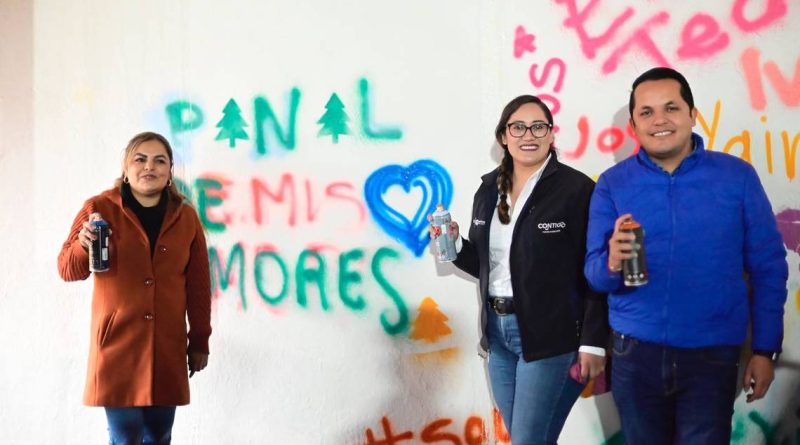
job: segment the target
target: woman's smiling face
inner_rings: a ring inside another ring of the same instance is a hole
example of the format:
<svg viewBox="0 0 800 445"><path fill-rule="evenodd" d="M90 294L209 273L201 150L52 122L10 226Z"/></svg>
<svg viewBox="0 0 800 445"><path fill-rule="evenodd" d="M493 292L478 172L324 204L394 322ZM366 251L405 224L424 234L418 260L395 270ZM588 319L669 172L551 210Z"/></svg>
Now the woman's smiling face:
<svg viewBox="0 0 800 445"><path fill-rule="evenodd" d="M125 175L129 182L133 195L141 202L143 198L151 198L155 196L159 196L171 178L171 161L164 145L157 140L150 140L142 143L129 155L125 167Z"/></svg>
<svg viewBox="0 0 800 445"><path fill-rule="evenodd" d="M549 126L551 124L540 106L534 103L526 103L518 108L510 117L506 125L506 130L502 137L503 143L507 146L514 163L515 168L520 167L527 169L538 169L547 157L553 142L553 135L552 130ZM522 136L516 137L512 135L509 125L519 124L529 127L537 123L548 125L547 133L538 137L533 134L533 130L526 128Z"/></svg>

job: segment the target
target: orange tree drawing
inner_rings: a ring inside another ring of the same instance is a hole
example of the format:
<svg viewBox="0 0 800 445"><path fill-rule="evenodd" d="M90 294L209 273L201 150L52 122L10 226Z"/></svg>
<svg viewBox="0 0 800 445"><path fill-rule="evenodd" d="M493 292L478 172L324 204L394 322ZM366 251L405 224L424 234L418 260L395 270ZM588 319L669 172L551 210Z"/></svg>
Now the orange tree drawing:
<svg viewBox="0 0 800 445"><path fill-rule="evenodd" d="M444 313L440 311L436 302L430 297L425 297L418 308L418 314L412 325L411 331L409 335L411 339L433 343L443 337L452 334L452 329L447 325L448 318Z"/></svg>

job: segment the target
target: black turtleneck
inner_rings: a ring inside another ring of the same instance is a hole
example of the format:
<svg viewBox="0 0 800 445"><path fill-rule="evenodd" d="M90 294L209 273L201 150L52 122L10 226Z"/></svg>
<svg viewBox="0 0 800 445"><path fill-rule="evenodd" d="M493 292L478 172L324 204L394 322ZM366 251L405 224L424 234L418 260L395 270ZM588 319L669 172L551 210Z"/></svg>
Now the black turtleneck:
<svg viewBox="0 0 800 445"><path fill-rule="evenodd" d="M156 243L163 221L165 215L168 198L168 191L164 189L157 205L150 207L144 207L136 199L133 195L130 189L130 185L123 183L121 189L121 193L123 205L129 208L135 213L143 227L148 237L152 257L155 251Z"/></svg>

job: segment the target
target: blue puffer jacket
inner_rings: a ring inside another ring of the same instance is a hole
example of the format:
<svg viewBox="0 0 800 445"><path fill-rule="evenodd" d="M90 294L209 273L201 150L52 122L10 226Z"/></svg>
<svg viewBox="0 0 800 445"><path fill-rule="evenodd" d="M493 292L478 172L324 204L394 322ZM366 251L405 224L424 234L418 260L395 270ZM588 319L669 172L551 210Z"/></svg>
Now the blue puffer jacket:
<svg viewBox="0 0 800 445"><path fill-rule="evenodd" d="M748 163L728 154L706 151L701 137L693 133L695 149L671 175L655 164L643 150L609 169L601 175L592 196L589 218L585 275L594 290L608 293L610 325L615 331L647 341L677 347L700 347L742 344L746 337L749 320L753 322L752 349L780 352L783 334L783 314L787 293L788 268L785 249L769 202L755 170ZM616 218L628 212L645 228L645 247L650 283L639 287L627 287L622 283L621 274L608 272L608 243ZM744 273L748 275L753 297L748 298L748 280Z"/></svg>

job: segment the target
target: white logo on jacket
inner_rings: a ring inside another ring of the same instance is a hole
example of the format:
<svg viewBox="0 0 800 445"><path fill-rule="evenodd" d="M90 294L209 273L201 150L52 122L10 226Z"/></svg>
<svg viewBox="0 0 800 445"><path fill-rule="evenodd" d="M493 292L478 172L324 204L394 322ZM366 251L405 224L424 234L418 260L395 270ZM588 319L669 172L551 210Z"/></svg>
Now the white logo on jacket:
<svg viewBox="0 0 800 445"><path fill-rule="evenodd" d="M475 219L474 218L473 223L476 226L480 226L485 225L485 221L483 220Z"/></svg>
<svg viewBox="0 0 800 445"><path fill-rule="evenodd" d="M536 228L540 229L543 233L557 233L561 232L561 229L566 229L566 224L563 220L559 222L547 222L539 223Z"/></svg>

